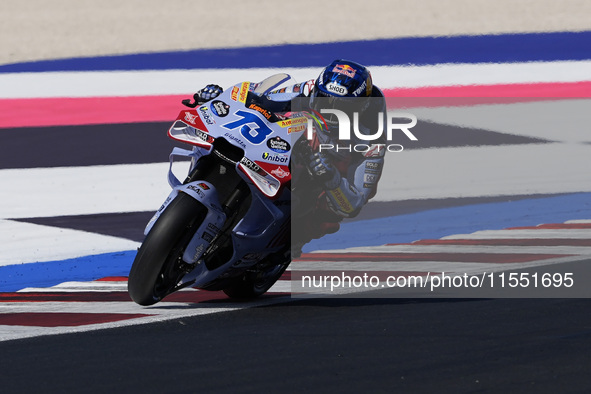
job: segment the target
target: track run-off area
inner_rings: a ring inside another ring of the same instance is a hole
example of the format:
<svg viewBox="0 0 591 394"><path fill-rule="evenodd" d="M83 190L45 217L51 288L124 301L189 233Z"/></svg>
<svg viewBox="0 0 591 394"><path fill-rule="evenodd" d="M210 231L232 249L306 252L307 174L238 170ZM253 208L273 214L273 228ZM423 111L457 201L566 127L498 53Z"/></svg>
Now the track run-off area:
<svg viewBox="0 0 591 394"><path fill-rule="evenodd" d="M182 108L179 101L210 82L226 87L242 80L257 81L275 72L286 71L300 81L315 78L324 64L343 56L369 65L375 82L389 97L389 110L403 109L417 115L416 142L400 139L404 152L388 153L378 193L359 218L344 222L341 231L305 246L303 257L292 264L293 270L427 275L433 273L479 274L577 262L591 256L591 176L588 171L591 143L587 127L591 118L591 32L372 40L331 44L290 45L53 60L0 66L0 145L3 149L0 167L0 238L3 249L0 262L0 340L125 326L290 301L292 270L265 296L251 303L234 303L221 294L186 289L151 308L141 308L130 301L126 293L126 278L147 220L168 194L166 159L172 143L165 138L168 125ZM577 285L591 280L582 273L573 279Z"/></svg>
<svg viewBox="0 0 591 394"><path fill-rule="evenodd" d="M301 3L311 11L285 18L269 18L270 10L222 0L204 16L191 2L175 2L175 11L154 14L156 0L100 3L100 11L74 7L61 0L49 7L15 1L3 28L7 51L0 55L0 315L0 392L260 392L261 387L270 392L587 392L591 387L587 367L591 361L588 273L591 251L591 178L589 174L591 102L591 30L582 1L546 2L477 1L450 3L424 0L401 7L398 1L379 15L356 17L345 3L323 8L312 1ZM418 142L396 134L393 142L404 146L403 152L387 154L377 194L356 219L343 221L340 231L310 243L268 294L251 302L234 302L221 293L185 289L148 308L131 303L126 290L127 275L149 219L167 195L168 154L174 145L165 132L182 108L180 101L209 83L227 87L244 80L256 82L276 72L287 72L300 82L313 78L335 58L353 59L370 67L374 81L387 95L389 111L413 113L419 121L412 131ZM336 281L348 278L379 278L377 286L330 290ZM304 275L328 279L324 286L302 289ZM338 23L324 23L329 9L347 16ZM218 28L237 9L245 12L223 31ZM434 286L445 275L459 280L458 286ZM273 34L292 23L292 38ZM113 21L112 13L126 11L139 14ZM384 288L390 278L398 278L399 289ZM261 29L261 16L267 16L270 28ZM412 280L426 283L425 287L410 286ZM382 4L369 0L368 8Z"/></svg>

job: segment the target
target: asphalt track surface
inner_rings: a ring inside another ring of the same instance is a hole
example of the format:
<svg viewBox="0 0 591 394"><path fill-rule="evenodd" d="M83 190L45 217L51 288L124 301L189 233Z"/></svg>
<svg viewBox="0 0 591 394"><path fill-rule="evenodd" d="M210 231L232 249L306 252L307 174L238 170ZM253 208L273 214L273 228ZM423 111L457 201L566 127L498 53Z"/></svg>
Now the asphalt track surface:
<svg viewBox="0 0 591 394"><path fill-rule="evenodd" d="M591 321L589 300L499 300L405 300L375 299L361 300L317 299L126 328L12 341L0 344L2 358L1 393L64 392L104 393L109 392L179 393L184 392L305 392L588 392L591 388L588 366L591 361Z"/></svg>

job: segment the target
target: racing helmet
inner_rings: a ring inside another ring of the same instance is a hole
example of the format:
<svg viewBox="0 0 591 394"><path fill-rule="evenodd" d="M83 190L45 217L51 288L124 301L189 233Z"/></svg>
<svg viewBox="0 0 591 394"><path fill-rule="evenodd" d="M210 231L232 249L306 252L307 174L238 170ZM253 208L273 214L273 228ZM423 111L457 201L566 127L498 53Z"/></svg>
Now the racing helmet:
<svg viewBox="0 0 591 394"><path fill-rule="evenodd" d="M330 108L339 109L345 112L351 110L364 111L368 106L373 87L372 78L368 69L364 66L360 64L349 60L337 59L323 69L316 81L310 99L310 105L313 110L318 111L323 108L325 109ZM324 116L329 127L336 125L336 118L332 115Z"/></svg>

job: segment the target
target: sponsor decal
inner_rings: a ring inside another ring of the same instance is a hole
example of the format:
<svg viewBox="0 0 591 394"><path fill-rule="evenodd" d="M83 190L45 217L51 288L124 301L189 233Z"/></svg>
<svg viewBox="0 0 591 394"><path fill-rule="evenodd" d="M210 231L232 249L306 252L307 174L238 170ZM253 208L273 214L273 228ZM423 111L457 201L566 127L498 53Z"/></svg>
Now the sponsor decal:
<svg viewBox="0 0 591 394"><path fill-rule="evenodd" d="M259 172L261 169L258 165L246 157L243 157L240 161L243 165L252 170L252 171Z"/></svg>
<svg viewBox="0 0 591 394"><path fill-rule="evenodd" d="M224 102L219 100L216 100L212 102L210 107L213 113L217 115L219 117L224 117L228 115L230 106Z"/></svg>
<svg viewBox="0 0 591 394"><path fill-rule="evenodd" d="M303 117L295 117L297 118L293 118L280 121L278 123L282 128L294 126L307 123L307 118Z"/></svg>
<svg viewBox="0 0 591 394"><path fill-rule="evenodd" d="M315 84L314 80L310 80L306 82L303 88L303 93L307 98L311 94L315 85Z"/></svg>
<svg viewBox="0 0 591 394"><path fill-rule="evenodd" d="M238 100L239 101L243 103L247 102L246 101L246 99L249 89L250 82L243 82L241 86L239 95Z"/></svg>
<svg viewBox="0 0 591 394"><path fill-rule="evenodd" d="M201 113L201 116L203 120L204 120L206 124L211 125L215 124L215 122L207 107L206 106L202 106L198 108Z"/></svg>
<svg viewBox="0 0 591 394"><path fill-rule="evenodd" d="M209 190L210 188L207 184L203 183L201 183L197 184L197 185L204 190Z"/></svg>
<svg viewBox="0 0 591 394"><path fill-rule="evenodd" d="M306 130L306 125L298 125L300 126L289 127L287 130L288 134L290 134L294 132L301 132Z"/></svg>
<svg viewBox="0 0 591 394"><path fill-rule="evenodd" d="M231 99L235 101L238 101L238 96L240 89L238 87L234 86L232 89L231 94Z"/></svg>
<svg viewBox="0 0 591 394"><path fill-rule="evenodd" d="M207 228L214 232L216 234L220 232L220 230L215 224L211 223L207 223Z"/></svg>
<svg viewBox="0 0 591 394"><path fill-rule="evenodd" d="M184 119L188 122L192 124L195 124L195 121L197 117L197 115L191 114L191 113L187 111L186 113L185 111L185 115Z"/></svg>
<svg viewBox="0 0 591 394"><path fill-rule="evenodd" d="M281 154L265 152L262 154L262 158L265 160L278 163L285 163L289 160L289 156Z"/></svg>
<svg viewBox="0 0 591 394"><path fill-rule="evenodd" d="M267 110L263 108L256 104L252 104L247 108L252 109L262 114L265 118L269 120L272 116L272 114Z"/></svg>
<svg viewBox="0 0 591 394"><path fill-rule="evenodd" d="M200 245L196 247L195 252L193 256L193 259L196 259L202 255L206 247L204 244L200 244Z"/></svg>
<svg viewBox="0 0 591 394"><path fill-rule="evenodd" d="M334 199L337 204L339 209L344 212L346 213L350 213L354 210L352 206L340 189L336 188L338 189L330 190L328 192Z"/></svg>
<svg viewBox="0 0 591 394"><path fill-rule="evenodd" d="M367 82L365 81L359 87L359 88L354 91L353 96L357 97L364 91L362 90L367 90Z"/></svg>
<svg viewBox="0 0 591 394"><path fill-rule="evenodd" d="M346 64L336 64L332 71L338 73L345 75L353 79L356 73L356 69Z"/></svg>
<svg viewBox="0 0 591 394"><path fill-rule="evenodd" d="M381 168L381 164L376 162L367 161L365 164L365 168L369 170L372 170L377 171Z"/></svg>
<svg viewBox="0 0 591 394"><path fill-rule="evenodd" d="M170 196L168 197L167 197L165 201L160 207L157 211L158 212L160 212L164 210L168 205L172 199Z"/></svg>
<svg viewBox="0 0 591 394"><path fill-rule="evenodd" d="M300 83L293 86L293 92L295 93L299 93L301 89L302 83Z"/></svg>
<svg viewBox="0 0 591 394"><path fill-rule="evenodd" d="M214 139L214 138L209 135L201 130L193 129L195 136L205 142L209 143L213 143Z"/></svg>
<svg viewBox="0 0 591 394"><path fill-rule="evenodd" d="M193 191L202 198L205 198L205 193L198 187L194 185L188 185L187 188Z"/></svg>
<svg viewBox="0 0 591 394"><path fill-rule="evenodd" d="M215 233L217 234L220 231L219 228L212 223L208 223L207 228L211 230Z"/></svg>
<svg viewBox="0 0 591 394"><path fill-rule="evenodd" d="M287 176L291 174L280 167L278 167L278 168L272 171L271 172L271 173L281 179L285 178Z"/></svg>
<svg viewBox="0 0 591 394"><path fill-rule="evenodd" d="M229 139L236 142L238 144L243 148L246 148L246 144L239 138L236 137L230 133L225 133L224 136Z"/></svg>
<svg viewBox="0 0 591 394"><path fill-rule="evenodd" d="M369 183L375 183L377 180L377 175L373 174L364 173L364 182Z"/></svg>
<svg viewBox="0 0 591 394"><path fill-rule="evenodd" d="M384 156L386 151L385 146L384 144L371 144L370 146L366 145L368 149L363 152L363 156L369 158L378 157L382 157Z"/></svg>
<svg viewBox="0 0 591 394"><path fill-rule="evenodd" d="M279 137L275 137L268 140L267 141L267 145L269 149L275 152L280 153L285 153L289 151L290 151L291 147L289 143Z"/></svg>
<svg viewBox="0 0 591 394"><path fill-rule="evenodd" d="M340 85L333 82L330 82L330 83L326 85L326 89L330 92L337 95L344 96L348 93L348 91L345 87Z"/></svg>
<svg viewBox="0 0 591 394"><path fill-rule="evenodd" d="M370 189L374 187L375 187L375 183L364 183L363 186L365 188Z"/></svg>

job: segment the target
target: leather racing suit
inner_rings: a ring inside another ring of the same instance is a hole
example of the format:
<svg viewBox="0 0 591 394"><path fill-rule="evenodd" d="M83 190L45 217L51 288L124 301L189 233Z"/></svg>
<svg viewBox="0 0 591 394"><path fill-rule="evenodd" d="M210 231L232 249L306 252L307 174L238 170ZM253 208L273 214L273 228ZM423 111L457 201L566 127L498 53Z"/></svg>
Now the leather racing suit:
<svg viewBox="0 0 591 394"><path fill-rule="evenodd" d="M313 152L322 147L332 146L336 148L323 149L322 154L326 159L337 171L335 178L326 183L325 190L318 200L318 205L305 223L307 237L298 241L302 245L313 239L338 231L340 221L344 218L349 218L357 216L363 207L377 192L377 186L383 168L385 149L385 132L379 140L371 141L363 141L355 137L353 132L351 141L338 141L335 132L316 132L311 145ZM311 80L302 83L272 91L265 96L269 101L266 106L277 112L286 112L291 110L290 103L293 98L302 97L309 97L314 87L315 80ZM359 126L360 132L364 134L374 134L378 125L378 113L386 114L386 104L382 91L374 85L369 106L360 117Z"/></svg>

